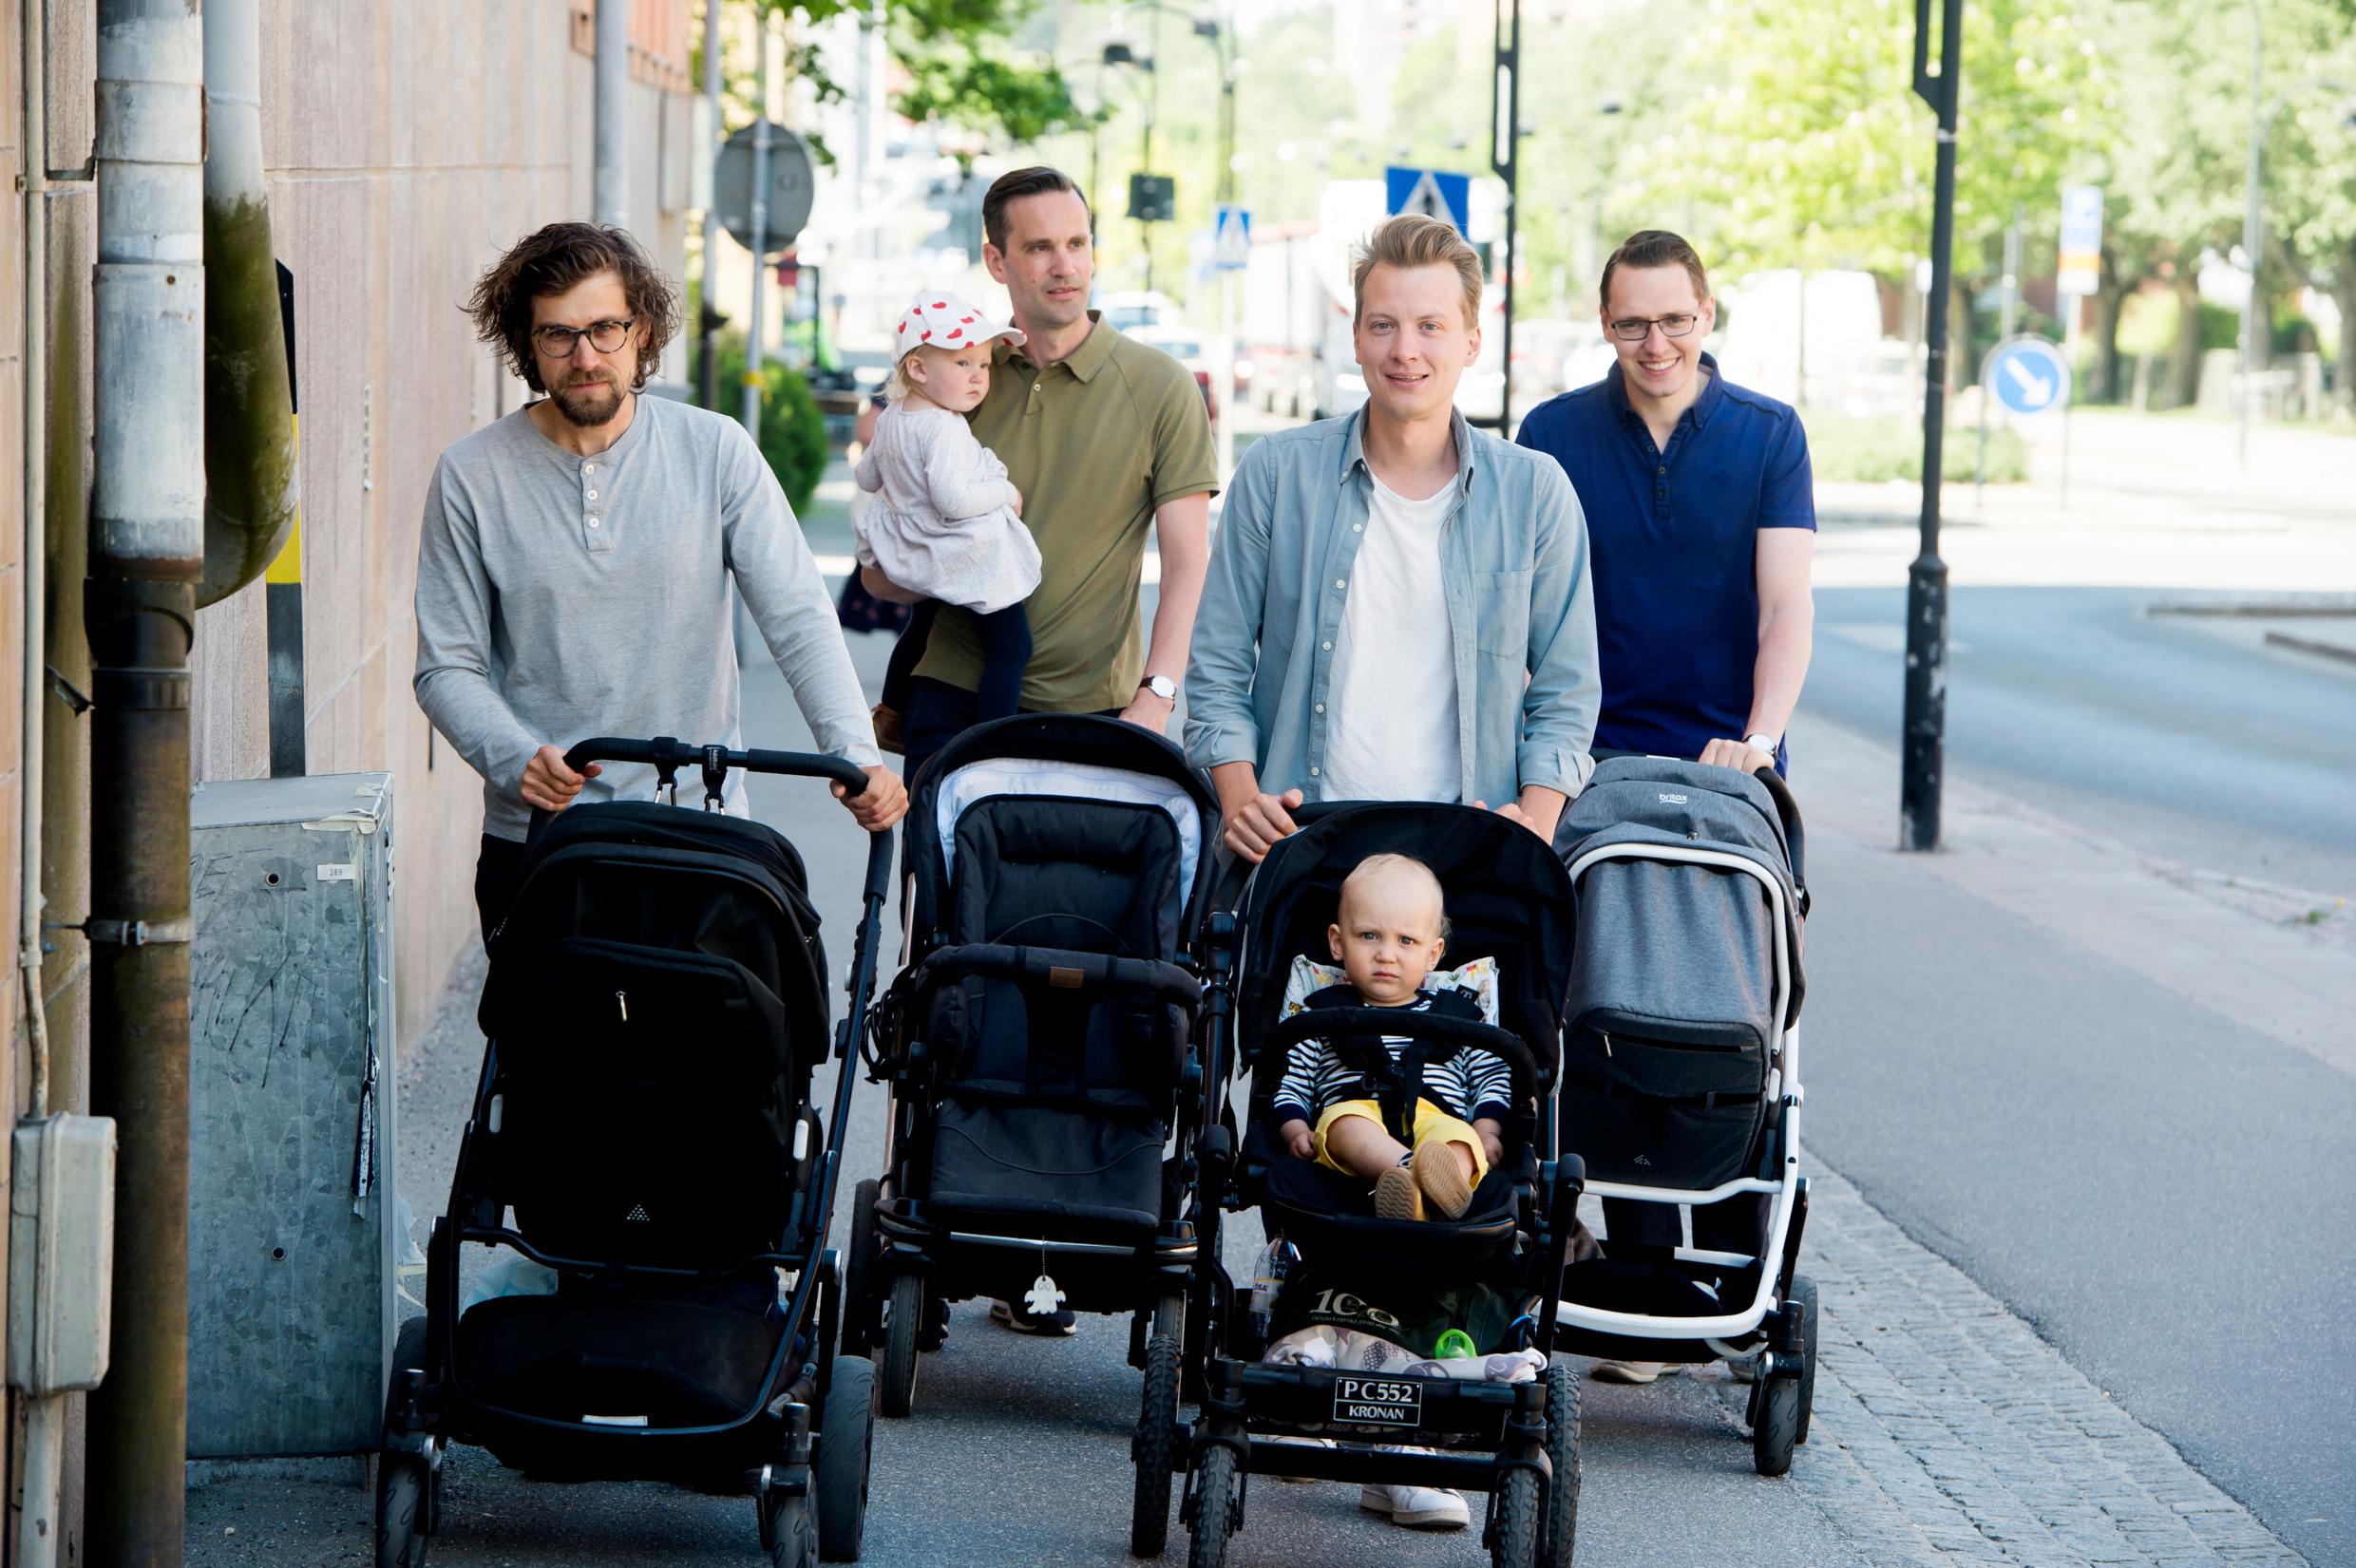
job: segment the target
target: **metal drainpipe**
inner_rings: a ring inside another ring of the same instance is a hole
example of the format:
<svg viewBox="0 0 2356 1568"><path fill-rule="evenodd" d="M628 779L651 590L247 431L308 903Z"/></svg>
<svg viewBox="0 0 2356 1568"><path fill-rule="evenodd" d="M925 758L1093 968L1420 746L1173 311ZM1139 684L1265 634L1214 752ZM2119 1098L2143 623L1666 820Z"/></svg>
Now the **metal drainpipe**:
<svg viewBox="0 0 2356 1568"><path fill-rule="evenodd" d="M93 658L91 790L92 1110L117 1119L119 1142L111 1372L88 1400L87 1561L95 1568L154 1568L181 1561L184 1513L188 1181L190 653L196 585L203 567L203 46L201 11L186 0L98 0L95 93L98 215L93 295L95 423L87 627Z"/></svg>
<svg viewBox="0 0 2356 1568"><path fill-rule="evenodd" d="M23 660L19 961L31 1061L30 1117L37 1121L48 1115L51 1067L44 992L42 860L47 643L46 602L48 412L48 135L46 122L47 0L28 0L23 18L24 128L20 142L24 187L23 431L24 435ZM52 1393L27 1396L23 1493L14 1559L20 1568L52 1568L58 1559L62 1499L64 1397Z"/></svg>
<svg viewBox="0 0 2356 1568"><path fill-rule="evenodd" d="M600 225L628 226L627 89L630 26L629 0L597 0L594 25L593 117L595 220Z"/></svg>
<svg viewBox="0 0 2356 1568"><path fill-rule="evenodd" d="M200 608L218 603L264 574L287 542L295 525L295 436L260 134L259 106L259 14L256 0L205 0L201 26L207 140L203 182L205 467L204 571L196 600Z"/></svg>

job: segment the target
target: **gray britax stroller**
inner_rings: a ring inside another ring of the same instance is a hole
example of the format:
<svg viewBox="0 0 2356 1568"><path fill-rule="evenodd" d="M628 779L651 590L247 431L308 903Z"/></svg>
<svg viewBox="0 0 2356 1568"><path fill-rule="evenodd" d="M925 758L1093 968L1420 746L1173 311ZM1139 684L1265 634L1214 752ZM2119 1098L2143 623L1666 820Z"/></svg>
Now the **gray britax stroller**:
<svg viewBox="0 0 2356 1568"><path fill-rule="evenodd" d="M1554 841L1578 897L1562 1090L1563 1146L1583 1156L1589 1191L1608 1200L1604 1255L1566 1270L1558 1311L1564 1348L1594 1356L1688 1363L1763 1350L1749 1408L1757 1470L1781 1476L1808 1434L1815 1367L1816 1290L1795 1267L1808 1205L1797 1156L1802 1091L1796 1026L1803 992L1800 930L1806 908L1800 815L1780 777L1639 755L1603 761L1586 790L1567 811Z"/></svg>

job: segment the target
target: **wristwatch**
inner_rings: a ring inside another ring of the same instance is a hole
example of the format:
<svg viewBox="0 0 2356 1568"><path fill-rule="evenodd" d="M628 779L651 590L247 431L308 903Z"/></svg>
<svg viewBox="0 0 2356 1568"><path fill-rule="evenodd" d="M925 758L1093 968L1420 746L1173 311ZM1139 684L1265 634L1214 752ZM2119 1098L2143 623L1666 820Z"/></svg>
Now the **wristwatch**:
<svg viewBox="0 0 2356 1568"><path fill-rule="evenodd" d="M1155 674L1146 677L1140 684L1139 690L1149 690L1161 699L1174 703L1178 690L1176 682L1166 675Z"/></svg>
<svg viewBox="0 0 2356 1568"><path fill-rule="evenodd" d="M1779 744L1779 738L1762 733L1756 733L1744 737L1744 744L1764 753L1772 759L1776 755Z"/></svg>

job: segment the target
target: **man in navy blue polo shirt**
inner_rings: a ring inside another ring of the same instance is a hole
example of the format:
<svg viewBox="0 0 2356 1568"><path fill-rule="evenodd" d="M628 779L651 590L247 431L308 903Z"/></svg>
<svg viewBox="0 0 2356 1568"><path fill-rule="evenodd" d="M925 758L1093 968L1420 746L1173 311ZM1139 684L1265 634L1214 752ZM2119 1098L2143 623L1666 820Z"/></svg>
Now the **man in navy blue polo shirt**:
<svg viewBox="0 0 2356 1568"><path fill-rule="evenodd" d="M1716 320L1703 263L1684 238L1660 230L1632 235L1607 260L1602 279L1602 323L1618 359L1602 382L1551 398L1526 416L1517 440L1558 460L1586 513L1603 694L1593 750L1644 752L1740 768L1787 767L1783 737L1809 666L1813 623L1810 578L1816 524L1806 435L1792 406L1725 382L1702 347ZM1692 1211L1692 1245L1756 1253L1765 1224L1765 1199L1749 1196ZM1605 1200L1606 1239L1675 1246L1682 1240L1674 1212L1659 1205ZM1606 1360L1590 1374L1608 1382L1649 1383L1663 1370L1662 1363Z"/></svg>
<svg viewBox="0 0 2356 1568"><path fill-rule="evenodd" d="M1750 770L1770 761L1785 768L1782 738L1808 669L1813 619L1810 585L1815 521L1807 439L1792 406L1725 382L1702 347L1716 319L1702 261L1684 239L1663 231L1636 233L1606 263L1600 315L1618 360L1602 382L1557 396L1529 413L1517 441L1556 458L1571 480L1587 518L1604 694L1594 748L1683 757Z"/></svg>

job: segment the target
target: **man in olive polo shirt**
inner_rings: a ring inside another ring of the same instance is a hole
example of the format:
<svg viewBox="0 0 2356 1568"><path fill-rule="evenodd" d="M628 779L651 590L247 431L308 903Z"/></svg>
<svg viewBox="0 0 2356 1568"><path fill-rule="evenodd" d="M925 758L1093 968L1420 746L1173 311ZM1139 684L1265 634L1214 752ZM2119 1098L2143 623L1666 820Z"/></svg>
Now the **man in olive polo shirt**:
<svg viewBox="0 0 2356 1568"><path fill-rule="evenodd" d="M1208 502L1218 481L1205 402L1191 374L1171 356L1126 338L1087 309L1093 259L1090 212L1078 186L1062 172L1041 166L1009 173L994 182L983 202L985 265L1009 293L1012 321L1027 337L1021 349L998 348L989 393L970 417L974 435L1005 463L1043 557L1042 580L1026 604L1034 646L1019 699L1024 711L1111 713L1161 733L1171 717L1208 561ZM980 651L965 611L943 604L911 688L903 740L908 777L974 720ZM1150 641L1141 640L1139 595L1149 526L1158 538L1162 577ZM881 596L907 598L869 567L863 578Z"/></svg>

